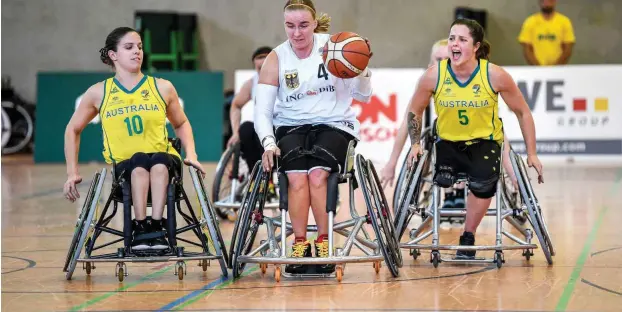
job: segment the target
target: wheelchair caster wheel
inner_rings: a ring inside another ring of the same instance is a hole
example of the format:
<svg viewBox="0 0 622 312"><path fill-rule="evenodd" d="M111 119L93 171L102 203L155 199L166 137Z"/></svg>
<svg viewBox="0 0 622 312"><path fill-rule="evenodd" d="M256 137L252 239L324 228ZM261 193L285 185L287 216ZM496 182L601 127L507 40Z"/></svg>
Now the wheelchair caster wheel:
<svg viewBox="0 0 622 312"><path fill-rule="evenodd" d="M205 259L201 260L200 259L198 266L202 267L202 269L204 272L207 271L208 266L210 266L210 264L209 260Z"/></svg>
<svg viewBox="0 0 622 312"><path fill-rule="evenodd" d="M530 260L531 256L535 255L534 254L531 250L527 249L523 251L522 256L524 256L528 262Z"/></svg>
<svg viewBox="0 0 622 312"><path fill-rule="evenodd" d="M86 274L89 275L91 274L92 270L93 269L95 268L92 264L91 262L86 262L84 268L86 270Z"/></svg>
<svg viewBox="0 0 622 312"><path fill-rule="evenodd" d="M274 276L275 280L277 283L280 282L281 276L281 267L277 265L275 268Z"/></svg>
<svg viewBox="0 0 622 312"><path fill-rule="evenodd" d="M503 253L499 251L497 251L496 253L495 251L494 261L499 269L500 269L505 261L503 257Z"/></svg>
<svg viewBox="0 0 622 312"><path fill-rule="evenodd" d="M260 266L261 271L262 275L266 275L265 274L267 270L267 264L263 263L261 263Z"/></svg>
<svg viewBox="0 0 622 312"><path fill-rule="evenodd" d="M417 260L418 256L422 255L421 254L419 250L418 249L414 249L410 251L410 254L413 258L413 260Z"/></svg>
<svg viewBox="0 0 622 312"><path fill-rule="evenodd" d="M116 270L115 274L118 278L119 282L123 282L125 276L128 276L127 268L124 262L118 262L116 266Z"/></svg>
<svg viewBox="0 0 622 312"><path fill-rule="evenodd" d="M186 273L185 266L185 262L181 261L178 261L176 264L176 268L175 275L177 275L179 280L183 280L184 276Z"/></svg>
<svg viewBox="0 0 622 312"><path fill-rule="evenodd" d="M431 254L431 261L435 269L436 269L441 261L440 253L437 251L433 251Z"/></svg>
<svg viewBox="0 0 622 312"><path fill-rule="evenodd" d="M342 281L344 273L343 270L343 266L336 266L335 270L336 276L337 281L340 282ZM379 271L379 268L378 269Z"/></svg>
<svg viewBox="0 0 622 312"><path fill-rule="evenodd" d="M373 264L373 266L375 270L376 274L378 274L380 270L381 266L381 262L379 261L375 261Z"/></svg>

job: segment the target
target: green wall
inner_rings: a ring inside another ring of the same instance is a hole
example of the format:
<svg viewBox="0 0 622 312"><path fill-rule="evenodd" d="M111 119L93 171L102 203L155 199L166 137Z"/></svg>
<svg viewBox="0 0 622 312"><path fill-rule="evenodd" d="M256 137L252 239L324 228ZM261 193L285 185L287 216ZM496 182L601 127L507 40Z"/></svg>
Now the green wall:
<svg viewBox="0 0 622 312"><path fill-rule="evenodd" d="M77 98L83 94L90 86L112 76L112 73L80 72L43 72L38 74L35 144L34 161L38 163L64 163L64 134L66 126L75 110ZM191 123L195 140L196 150L200 161L207 162L218 161L222 153L223 99L223 72L157 72L149 75L166 79L172 82L183 102L184 110ZM102 152L103 148L101 124L91 122L82 133L80 143L79 162L95 161L103 162ZM169 137L175 137L174 132L169 123L168 127Z"/></svg>

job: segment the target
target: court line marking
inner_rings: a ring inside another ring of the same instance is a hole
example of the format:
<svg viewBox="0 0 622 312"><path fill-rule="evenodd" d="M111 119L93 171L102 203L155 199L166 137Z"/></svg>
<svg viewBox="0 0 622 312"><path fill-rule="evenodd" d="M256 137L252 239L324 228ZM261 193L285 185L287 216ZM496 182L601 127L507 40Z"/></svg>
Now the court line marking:
<svg viewBox="0 0 622 312"><path fill-rule="evenodd" d="M608 208L606 205L603 205L599 212L599 214L585 242L581 253L574 268L555 309L555 311L565 311L567 308L575 288L577 282L587 259L593 243L596 237L596 235L603 221ZM618 169L614 183L608 193L612 195L619 185L622 178L622 170Z"/></svg>
<svg viewBox="0 0 622 312"><path fill-rule="evenodd" d="M2 258L3 257L20 260L25 261L27 264L27 266L10 271L0 273L3 275L17 272L25 270L32 268L36 266L36 262L34 260L23 258L11 256L4 256L3 254Z"/></svg>
<svg viewBox="0 0 622 312"><path fill-rule="evenodd" d="M148 280L159 276L163 274L173 268L172 264L168 266L155 272L149 274L132 283L129 283L112 291L108 292L105 294L94 298L82 304L73 307L68 311L75 311L82 310L87 307L97 303L114 295L120 292L130 288L138 285Z"/></svg>
<svg viewBox="0 0 622 312"><path fill-rule="evenodd" d="M622 292L618 292L604 287L600 286L582 278L581 281L586 284L593 287L601 290L607 292L620 296L622 296Z"/></svg>

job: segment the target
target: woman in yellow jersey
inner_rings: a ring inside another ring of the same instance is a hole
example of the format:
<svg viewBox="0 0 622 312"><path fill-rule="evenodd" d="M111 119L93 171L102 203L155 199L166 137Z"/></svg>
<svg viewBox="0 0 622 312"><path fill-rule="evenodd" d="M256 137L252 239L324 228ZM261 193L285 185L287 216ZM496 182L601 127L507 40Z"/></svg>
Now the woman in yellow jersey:
<svg viewBox="0 0 622 312"><path fill-rule="evenodd" d="M496 189L500 168L500 145L503 141L503 131L498 109L498 97L500 93L509 108L517 115L527 148L528 158L528 165L535 168L542 184L542 166L536 154L536 142L534 122L530 111L520 91L510 75L502 68L487 61L490 51L490 45L484 38L483 28L475 20L459 19L452 23L448 40L448 52L450 57L429 68L420 79L410 104L407 118L410 139L412 143L410 162L421 153L420 142L422 114L433 95L437 116L437 133L440 140L435 144L436 158L434 182L442 187L450 187L454 182L457 173L466 173L469 181L470 194L468 199L464 233L460 238L460 245L475 245L474 233L486 213ZM473 258L476 251L457 251L457 258Z"/></svg>
<svg viewBox="0 0 622 312"><path fill-rule="evenodd" d="M397 162L408 135L407 124L405 119L398 131L389 160L381 172L381 180L383 187L392 186L395 174ZM464 183L459 183L452 187L445 189L445 195L443 204L443 208L464 208ZM431 51L428 67L430 67L445 59L449 58L448 48L447 50L448 39L441 39L434 44ZM504 167L514 185L516 185L517 181L511 166L509 159L509 145L504 145ZM431 108L429 106L426 110Z"/></svg>
<svg viewBox="0 0 622 312"><path fill-rule="evenodd" d="M181 139L186 155L185 163L198 169L204 175L204 170L197 159L191 126L180 104L175 88L169 81L144 75L141 71L143 55L141 36L134 30L127 27L120 27L112 31L106 39L105 46L100 52L101 61L115 69L115 76L93 85L85 93L78 108L67 125L65 133L65 153L68 177L64 187L64 196L73 203L79 196L76 185L82 181L77 165L80 134L90 121L99 114L101 119L104 145L103 155L106 162L112 164L118 177L123 173L131 185L135 218L133 226L133 237L154 231L163 230L162 218L169 179L169 169L181 167L181 157L169 143L166 127L166 118L171 122L177 136ZM133 239L132 246L133 250L158 249L168 249L168 244L164 237L152 239ZM146 218L146 207L149 188L151 193L153 211L151 221Z"/></svg>

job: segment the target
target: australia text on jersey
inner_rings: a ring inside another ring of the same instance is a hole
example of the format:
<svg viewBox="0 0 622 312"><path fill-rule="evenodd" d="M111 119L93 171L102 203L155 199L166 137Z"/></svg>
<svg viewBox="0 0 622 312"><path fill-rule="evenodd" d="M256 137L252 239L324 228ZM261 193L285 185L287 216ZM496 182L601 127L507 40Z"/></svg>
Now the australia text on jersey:
<svg viewBox="0 0 622 312"><path fill-rule="evenodd" d="M132 104L134 105L129 105L124 107L114 108L107 110L106 111L105 119L112 117L119 115L144 111L158 111L160 110L157 104Z"/></svg>
<svg viewBox="0 0 622 312"><path fill-rule="evenodd" d="M481 108L490 106L488 100L472 100L468 101L464 100L457 100L445 101L441 100L438 104L443 107L448 108Z"/></svg>

